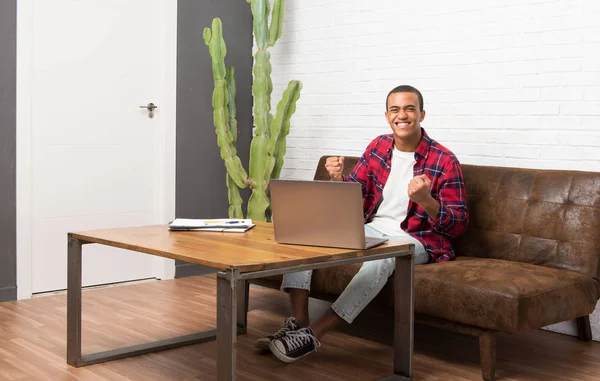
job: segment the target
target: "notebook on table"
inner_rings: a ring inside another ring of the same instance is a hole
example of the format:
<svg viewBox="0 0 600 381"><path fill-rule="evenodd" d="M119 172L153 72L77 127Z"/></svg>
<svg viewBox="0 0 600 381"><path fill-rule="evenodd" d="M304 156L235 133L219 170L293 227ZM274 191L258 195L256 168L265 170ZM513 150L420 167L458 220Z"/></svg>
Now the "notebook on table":
<svg viewBox="0 0 600 381"><path fill-rule="evenodd" d="M244 232L255 226L251 219L191 219L177 218L169 224L169 231L206 231L229 232Z"/></svg>
<svg viewBox="0 0 600 381"><path fill-rule="evenodd" d="M270 180L270 192L272 212L272 219L276 242L280 243L343 248L352 249L368 249L384 243L388 239L365 237L364 231L363 202L360 184L348 182L334 181Z"/></svg>

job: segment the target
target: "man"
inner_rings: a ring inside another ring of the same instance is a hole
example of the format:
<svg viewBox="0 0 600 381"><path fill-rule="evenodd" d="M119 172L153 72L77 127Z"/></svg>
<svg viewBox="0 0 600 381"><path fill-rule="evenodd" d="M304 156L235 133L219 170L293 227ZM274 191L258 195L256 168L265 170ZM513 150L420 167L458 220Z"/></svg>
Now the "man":
<svg viewBox="0 0 600 381"><path fill-rule="evenodd" d="M454 252L448 238L460 235L468 225L468 216L464 186L460 165L453 153L429 137L419 124L425 119L423 96L415 87L403 85L393 89L387 96L385 117L392 130L392 134L379 136L370 143L349 176L343 176L344 157L331 157L327 159L325 166L332 181L351 181L360 183L362 188L366 235L407 242L415 244L415 264L449 261L454 258ZM321 338L328 332L344 322L351 323L383 287L395 269L395 258L365 262L343 292L327 312L316 322L310 323L308 313L309 290L312 272L307 271L285 275L281 288L290 294L292 316L285 321L279 331L256 342L259 348L268 348L283 362L292 362L315 351L320 345Z"/></svg>

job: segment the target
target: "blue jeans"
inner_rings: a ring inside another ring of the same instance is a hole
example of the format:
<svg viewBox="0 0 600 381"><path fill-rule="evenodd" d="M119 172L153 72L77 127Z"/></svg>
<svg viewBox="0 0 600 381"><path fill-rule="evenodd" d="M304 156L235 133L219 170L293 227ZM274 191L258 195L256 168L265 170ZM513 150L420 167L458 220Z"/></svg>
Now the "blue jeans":
<svg viewBox="0 0 600 381"><path fill-rule="evenodd" d="M381 290L395 269L395 258L387 258L389 259L376 260L364 262L358 273L354 277L331 307L334 312L350 324ZM366 236L374 237L415 244L415 249L414 264L423 264L427 263L429 259L428 255L423 246L419 241L409 235L405 236L388 236L370 227L365 225L365 232ZM310 291L312 270L299 272L286 274L285 273L281 287L282 291L286 292L290 288L302 289Z"/></svg>

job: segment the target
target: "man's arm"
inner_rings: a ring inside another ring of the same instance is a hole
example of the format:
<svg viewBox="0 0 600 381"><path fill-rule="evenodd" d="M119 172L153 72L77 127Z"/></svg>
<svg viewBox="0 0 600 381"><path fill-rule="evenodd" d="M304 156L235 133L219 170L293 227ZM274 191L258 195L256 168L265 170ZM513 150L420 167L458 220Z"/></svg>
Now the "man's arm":
<svg viewBox="0 0 600 381"><path fill-rule="evenodd" d="M431 219L436 219L440 210L440 203L433 198L430 193L431 181L425 174L414 177L409 183L408 188L408 197L421 206L426 212Z"/></svg>
<svg viewBox="0 0 600 381"><path fill-rule="evenodd" d="M452 162L446 169L438 194L439 204L440 204L439 213L435 217L431 219L433 230L439 233L453 237L457 237L464 232L468 225L469 219L465 187L461 168L459 162Z"/></svg>
<svg viewBox="0 0 600 381"><path fill-rule="evenodd" d="M441 186L437 191L438 197L438 201L431 196L431 181L425 174L414 177L408 185L408 194L411 199L422 207L428 215L429 219L434 231L443 234L454 237L460 235L468 225L468 214L466 204L466 196L461 169L459 163L453 162L444 170L444 176L441 180Z"/></svg>
<svg viewBox="0 0 600 381"><path fill-rule="evenodd" d="M369 154L373 149L377 142L375 138L367 147L353 169L347 176L343 176L342 174L344 167L344 157L331 157L326 160L325 166L332 181L336 181L357 182L361 184L363 195L365 193L368 176L369 160Z"/></svg>

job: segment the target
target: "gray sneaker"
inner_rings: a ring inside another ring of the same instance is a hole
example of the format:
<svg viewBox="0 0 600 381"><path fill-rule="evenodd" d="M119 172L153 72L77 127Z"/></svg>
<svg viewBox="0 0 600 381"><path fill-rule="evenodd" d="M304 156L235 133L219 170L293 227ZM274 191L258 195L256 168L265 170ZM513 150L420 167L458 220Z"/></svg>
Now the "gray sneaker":
<svg viewBox="0 0 600 381"><path fill-rule="evenodd" d="M295 317L290 317L285 320L283 324L278 331L270 335L256 340L255 345L258 348L266 350L269 349L269 344L274 340L280 338L284 336L289 332L296 331L301 327L296 323Z"/></svg>
<svg viewBox="0 0 600 381"><path fill-rule="evenodd" d="M317 350L321 345L312 329L309 327L307 328L302 328L288 333L280 338L272 340L269 346L271 351L277 358L286 363L291 363Z"/></svg>

